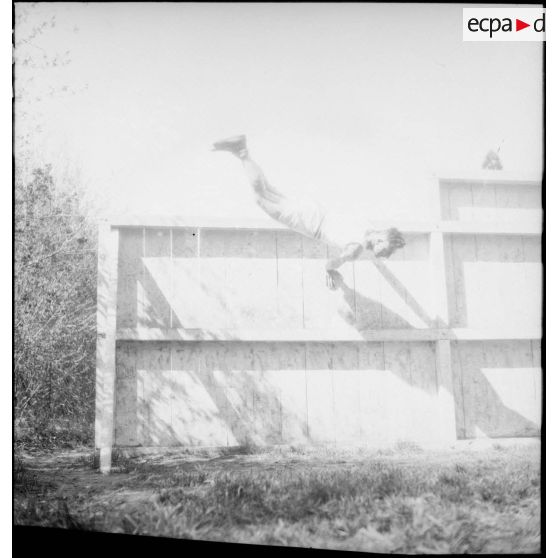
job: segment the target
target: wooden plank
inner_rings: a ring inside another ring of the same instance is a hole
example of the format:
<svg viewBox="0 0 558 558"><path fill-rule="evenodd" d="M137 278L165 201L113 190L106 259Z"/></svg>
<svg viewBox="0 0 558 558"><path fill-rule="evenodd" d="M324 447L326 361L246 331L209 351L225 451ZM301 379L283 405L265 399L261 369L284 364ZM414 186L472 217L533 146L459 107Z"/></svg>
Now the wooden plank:
<svg viewBox="0 0 558 558"><path fill-rule="evenodd" d="M424 394L423 400L425 405L432 409L436 403L435 399L438 394L438 377L436 371L436 343L424 342L426 343L417 343L409 344L409 350L411 365L413 386L421 390ZM430 411L426 408L420 411L423 417Z"/></svg>
<svg viewBox="0 0 558 558"><path fill-rule="evenodd" d="M487 428L482 423L478 425L478 414L476 410L476 386L479 382L480 372L483 366L483 348L481 342L467 342L454 346L457 350L460 363L462 395L463 399L465 438L487 437L487 433L481 427Z"/></svg>
<svg viewBox="0 0 558 558"><path fill-rule="evenodd" d="M138 347L137 356L137 404L137 426L136 430L137 436L137 441L140 446L149 446L149 402L148 398L149 394L149 388L148 383L149 375L147 370L143 366L141 356L142 350Z"/></svg>
<svg viewBox="0 0 558 558"><path fill-rule="evenodd" d="M275 233L267 231L202 231L202 243L200 269L201 288L205 292L199 307L204 316L199 320L206 327L220 327L224 328L253 327L272 322L276 318L277 302L277 259Z"/></svg>
<svg viewBox="0 0 558 558"><path fill-rule="evenodd" d="M445 340L436 342L436 365L439 420L439 429L438 431L439 439L445 441L454 441L457 437L456 415L455 402L455 390L453 382L452 363L451 346L450 341Z"/></svg>
<svg viewBox="0 0 558 558"><path fill-rule="evenodd" d="M440 216L442 220L446 220L448 221L452 219L451 213L450 196L450 187L442 187L445 185L440 184L439 190L440 212Z"/></svg>
<svg viewBox="0 0 558 558"><path fill-rule="evenodd" d="M176 443L172 427L172 391L171 387L173 382L170 354L170 345L163 343L151 343L140 347L138 351L137 371L138 385L137 389L138 395L138 442L144 446L170 446Z"/></svg>
<svg viewBox="0 0 558 558"><path fill-rule="evenodd" d="M467 221L474 221L478 220L483 221L489 220L491 215L493 215L496 207L496 197L494 183L484 183L476 183L471 185L472 201L472 207L468 208L462 208L461 215L461 219Z"/></svg>
<svg viewBox="0 0 558 558"><path fill-rule="evenodd" d="M193 216L189 216L182 214L175 215L163 214L158 215L150 214L143 214L139 215L128 215L115 217L110 220L112 226L120 228L134 228L138 227L153 228L195 228L212 229L255 230L285 230L288 228L276 221L270 218L250 218Z"/></svg>
<svg viewBox="0 0 558 558"><path fill-rule="evenodd" d="M354 296L353 292L354 284L352 266L344 265L340 271L344 279L338 290L329 290L326 285L326 277L325 264L328 258L328 249L325 245L303 236L303 281L304 313L304 329L314 329L328 327L341 327L354 324ZM331 257L337 253L332 250Z"/></svg>
<svg viewBox="0 0 558 558"><path fill-rule="evenodd" d="M356 325L358 329L404 329L416 326L416 316L407 304L408 291L404 282L406 264L404 260L406 247L394 253L389 260L385 261L374 258L373 254L367 251L362 254L360 259L354 264L355 274L355 291Z"/></svg>
<svg viewBox="0 0 558 558"><path fill-rule="evenodd" d="M269 218L260 219L246 218L186 216L182 215L131 215L114 218L110 220L112 227L125 228L198 228L216 230L226 229L239 231L247 230L286 231L290 229L280 223ZM398 221L395 225L392 220L387 221L375 220L374 225L379 229L397 226L402 232L419 233L426 233L431 231L436 224L431 221Z"/></svg>
<svg viewBox="0 0 558 558"><path fill-rule="evenodd" d="M251 376L248 384L234 386L241 393L252 393L251 405L248 411L250 418L249 426L251 443L261 445L285 442L299 442L307 440L305 361L304 344L259 343L248 349L251 360Z"/></svg>
<svg viewBox="0 0 558 558"><path fill-rule="evenodd" d="M228 312L232 319L232 327L256 327L273 322L276 318L277 302L277 250L274 231L237 231L226 235L225 242L225 261L227 282L224 289Z"/></svg>
<svg viewBox="0 0 558 558"><path fill-rule="evenodd" d="M462 213L463 209L468 209L473 206L472 187L470 184L463 183L461 184L453 184L449 190L450 220L463 220Z"/></svg>
<svg viewBox="0 0 558 558"><path fill-rule="evenodd" d="M538 368L542 368L542 360L541 345L541 341L539 338L535 338L531 341L532 359L533 366Z"/></svg>
<svg viewBox="0 0 558 558"><path fill-rule="evenodd" d="M480 235L498 235L502 234L519 235L540 235L542 232L542 224L540 221L528 220L514 222L510 221L502 222L490 221L492 222L476 221L441 221L435 229L447 234Z"/></svg>
<svg viewBox="0 0 558 558"><path fill-rule="evenodd" d="M185 258L197 258L197 248L198 244L197 229L190 227L188 228L176 228L172 230L172 256L174 260Z"/></svg>
<svg viewBox="0 0 558 558"><path fill-rule="evenodd" d="M379 283L381 323L381 328L424 328L432 324L429 291L428 245L425 237L418 237L414 235L407 235L407 244L404 248L397 251L388 259L371 259L379 272Z"/></svg>
<svg viewBox="0 0 558 558"><path fill-rule="evenodd" d="M523 253L522 237L504 235L493 237L477 237L477 251L479 262L476 267L484 266L483 273L477 286L485 291L489 296L481 298L488 306L483 306L483 311L476 326L481 326L500 328L520 329L525 323L522 310L530 307L530 301L531 293L524 292Z"/></svg>
<svg viewBox="0 0 558 558"><path fill-rule="evenodd" d="M508 261L514 261L513 265L508 265L513 281L508 281L509 284L504 292L504 299L514 311L513 313L514 319L508 323L508 327L539 328L542 323L542 299L543 289L542 266L540 260L536 258L536 252L540 256L540 237L501 237L501 241L506 239L508 243L512 243L515 260L508 257Z"/></svg>
<svg viewBox="0 0 558 558"><path fill-rule="evenodd" d="M174 344L171 349L172 367L172 393L171 397L173 434L179 444L195 446L227 446L227 414L222 402L223 397L222 388L213 381L212 372L205 367L200 366L201 354L207 347L196 344L188 345Z"/></svg>
<svg viewBox="0 0 558 558"><path fill-rule="evenodd" d="M521 188L540 188L542 181L542 177L540 174L526 173L519 173L510 171L500 170L496 173L492 170L483 169L476 171L460 171L453 174L446 174L438 176L438 179L442 188L450 187L455 184L470 184L474 183L489 184L512 185L521 184Z"/></svg>
<svg viewBox="0 0 558 558"><path fill-rule="evenodd" d="M448 335L442 334L442 338L461 340L527 340L540 338L542 334L542 330L541 326L534 326L524 325L520 328L501 327L490 329L485 328L479 329L456 328L448 331Z"/></svg>
<svg viewBox="0 0 558 558"><path fill-rule="evenodd" d="M542 329L540 325L512 329L508 327L495 329L481 328L476 329L466 328L411 330L404 329L394 330L372 330L358 331L346 329L316 330L237 330L175 329L142 328L134 329L125 329L118 331L116 339L120 341L182 341L186 342L209 341L219 341L236 342L243 341L266 342L354 342L389 341L410 342L433 341L442 339L455 340L535 339L541 337Z"/></svg>
<svg viewBox="0 0 558 558"><path fill-rule="evenodd" d="M451 342L450 348L451 360L451 366L454 398L456 431L456 435L458 439L463 439L466 437L465 416L465 407L463 380L463 372L461 367L460 350L459 344L456 342Z"/></svg>
<svg viewBox="0 0 558 558"><path fill-rule="evenodd" d="M494 187L497 207L504 208L514 208L525 207L521 202L522 202L521 190L523 190L522 186L517 184L495 184Z"/></svg>
<svg viewBox="0 0 558 558"><path fill-rule="evenodd" d="M302 443L308 441L307 387L306 356L306 346L301 343L293 343L284 348L278 344L278 350L282 352L280 379L281 416L281 438L283 443Z"/></svg>
<svg viewBox="0 0 558 558"><path fill-rule="evenodd" d="M389 343L381 344L372 343L359 345L359 367L361 374L359 383L362 437L363 444L379 444L392 443L399 440L428 441L439 440L440 418L438 411L435 356L434 347L430 344L422 343L410 345L403 343Z"/></svg>
<svg viewBox="0 0 558 558"><path fill-rule="evenodd" d="M463 222L484 223L493 223L501 229L502 226L510 228L514 231L521 231L524 227L528 230L539 230L542 219L542 210L538 209L518 208L476 207L470 208L464 208L461 214ZM485 230L485 225L481 230Z"/></svg>
<svg viewBox="0 0 558 558"><path fill-rule="evenodd" d="M381 276L380 271L373 261L370 255L366 253L361 258L354 262L354 277L355 284L354 288L355 308L355 328L360 331L365 330L382 330L382 318L381 287Z"/></svg>
<svg viewBox="0 0 558 558"><path fill-rule="evenodd" d="M200 370L209 376L211 384L215 387L212 396L226 425L227 446L235 446L258 443L256 425L254 425L254 391L261 377L260 372L254 360L254 347L239 343L212 343L205 345L200 357Z"/></svg>
<svg viewBox="0 0 558 558"><path fill-rule="evenodd" d="M510 222L520 224L523 220L527 225L540 222L542 215L530 202L532 194L536 192L536 188L526 188L522 185L513 185L490 182L472 185L473 191L473 207L471 213L463 213L463 220L478 221L491 221L497 223ZM511 195L515 199L515 203L507 203L511 200L507 196L507 202L502 203L502 194Z"/></svg>
<svg viewBox="0 0 558 558"><path fill-rule="evenodd" d="M451 281L448 284L448 303L449 325L452 327L467 327L469 323L468 288L465 267L476 261L476 237L451 236L451 260L447 261L447 265L451 267L452 271Z"/></svg>
<svg viewBox="0 0 558 558"><path fill-rule="evenodd" d="M530 341L498 342L483 342L484 356L484 364L481 377L476 385L476 405L477 419L483 422L483 431L490 436L530 436L540 434L538 407L533 381L536 371L532 366L532 354Z"/></svg>
<svg viewBox="0 0 558 558"><path fill-rule="evenodd" d="M390 402L391 418L389 429L389 437L393 440L409 441L413 439L410 433L412 429L412 419L414 412L413 384L409 349L408 343L391 342L384 344L385 369L391 373L387 376L386 389L386 396Z"/></svg>
<svg viewBox="0 0 558 558"><path fill-rule="evenodd" d="M290 330L242 329L206 329L194 328L190 329L150 328L123 329L118 332L117 340L143 341L248 341L272 342L277 341L292 342L383 341L430 341L438 339L448 339L453 337L452 330L434 329L415 330L411 329L384 329L359 331L348 327L336 329L294 329ZM476 332L467 330L456 330L467 339ZM490 335L497 335L497 332L489 332ZM520 330L517 334L521 336Z"/></svg>
<svg viewBox="0 0 558 558"><path fill-rule="evenodd" d="M202 328L208 324L204 320L213 298L204 290L204 283L201 278L200 265L200 260L197 256L199 240L199 231L195 229L173 229L173 248L171 283L172 328Z"/></svg>
<svg viewBox="0 0 558 558"><path fill-rule="evenodd" d="M143 252L143 229L125 229L120 232L119 241L119 251L117 277L117 328L132 328L138 326L138 309L140 301L139 298L141 293L140 284L142 280L143 270L143 264L142 260Z"/></svg>
<svg viewBox="0 0 558 558"><path fill-rule="evenodd" d="M498 254L499 258L498 261L520 263L524 261L523 244L523 239L522 237L506 235L502 235L495 238L498 249ZM482 240L486 242L487 238L486 237Z"/></svg>
<svg viewBox="0 0 558 558"><path fill-rule="evenodd" d="M135 446L137 443L137 415L136 411L137 391L137 380L125 380L117 379L115 387L115 446Z"/></svg>
<svg viewBox="0 0 558 558"><path fill-rule="evenodd" d="M429 325L437 327L447 327L449 324L449 312L448 291L450 291L450 287L448 287L448 278L451 282L451 288L453 289L455 285L455 274L450 259L450 266L451 270L447 275L447 266L445 258L448 253L445 246L445 242L450 242L453 249L453 240L449 238L444 238L442 234L438 232L433 232L430 236L429 264L430 306L430 313L432 316L432 321ZM455 298L455 290L450 292ZM455 300L453 308L456 307Z"/></svg>
<svg viewBox="0 0 558 558"><path fill-rule="evenodd" d="M199 304L201 297L199 271L199 261L197 257L198 241L198 230L193 228L176 228L171 230L171 296L170 300L171 310L171 322L170 327L174 328L185 327L195 327L199 325Z"/></svg>
<svg viewBox="0 0 558 558"><path fill-rule="evenodd" d="M384 355L384 343L369 343L358 344L359 371L360 375L359 384L359 402L361 433L361 440L364 445L379 445L388 443L392 434L392 420L394 413L392 407L394 399L392 398L397 394L389 392L391 371L385 370Z"/></svg>
<svg viewBox="0 0 558 558"><path fill-rule="evenodd" d="M118 249L118 231L103 223L99 225L98 240L97 316L96 378L95 444L100 451L100 471L105 474L110 472L112 461L112 448L114 441L114 410L116 366L116 312Z"/></svg>
<svg viewBox="0 0 558 558"><path fill-rule="evenodd" d="M467 295L472 315L468 325L481 327L487 323L482 320L485 316L490 320L490 313L496 312L500 308L499 293L499 287L503 280L502 265L493 266L493 262L499 262L501 246L500 237L491 237L475 236L476 256L473 262L467 268Z"/></svg>
<svg viewBox="0 0 558 558"><path fill-rule="evenodd" d="M487 222L484 218L475 220L468 218L460 220L453 220L444 216L442 222L426 221L419 222L397 221L374 221L373 226L379 230L395 226L404 234L427 234L436 230L449 233L464 234L541 234L541 225L533 218L535 214L530 209L526 209L525 217L516 222L511 219L507 219L503 222ZM245 222L234 219L221 218L215 219L191 219L184 217L172 217L163 216L113 221L112 226L120 230L144 228L148 230L153 229L174 229L178 227L193 228L200 228L206 231L279 231L288 232L286 227L273 221L260 221L256 220ZM473 206L466 206L464 217L471 213ZM512 215L512 211L507 214Z"/></svg>
<svg viewBox="0 0 558 558"><path fill-rule="evenodd" d="M532 328L538 326L537 319L526 322L525 313L529 313L538 300L537 295L542 290L528 284L529 263L523 262L523 246L521 237L500 236L496 237L477 237L477 262L468 268L468 297L471 314L470 326L479 327L510 329Z"/></svg>
<svg viewBox="0 0 558 558"><path fill-rule="evenodd" d="M502 248L500 237L490 237L476 236L476 261L470 264L465 272L466 282L466 293L468 312L468 326L473 328L490 327L498 328L506 326L510 317L510 307L505 304L505 298L502 291L506 289L505 283L509 283L508 268L499 262Z"/></svg>
<svg viewBox="0 0 558 558"><path fill-rule="evenodd" d="M356 305L355 282L355 271L354 262L348 262L341 266L338 270L342 277L341 287L332 292L328 289L324 290L332 311L335 310L330 317L332 324L337 323L353 328L356 323ZM340 257L341 249L327 246L327 259ZM325 271L323 275L325 280Z"/></svg>
<svg viewBox="0 0 558 558"><path fill-rule="evenodd" d="M541 237L521 237L523 249L523 262L521 266L521 284L517 288L521 290L522 296L520 300L525 301L518 313L522 313L524 318L524 324L534 328L540 328L542 324L543 298L543 269L541 259L542 254L541 247ZM542 336L538 335L535 338Z"/></svg>
<svg viewBox="0 0 558 558"><path fill-rule="evenodd" d="M473 194L474 208L470 215L465 215L463 220L473 220L486 221L490 219L497 222L513 221L518 222L525 221L535 223L542 221L541 200L541 194L540 187L526 187L522 185L514 185L486 183L473 186Z"/></svg>
<svg viewBox="0 0 558 558"><path fill-rule="evenodd" d="M195 296L198 301L198 327L207 328L230 328L234 327L233 315L229 304L228 275L228 261L226 247L227 232L220 230L202 230L200 240L199 285L201 297Z"/></svg>
<svg viewBox="0 0 558 558"><path fill-rule="evenodd" d="M333 399L335 430L334 428L335 443L342 444L359 443L362 437L360 418L360 392L359 385L360 377L358 347L352 344L340 344L333 346L331 355Z"/></svg>
<svg viewBox="0 0 558 558"><path fill-rule="evenodd" d="M137 385L136 362L136 352L133 344L125 343L118 343L116 351L116 389L115 412L115 444L118 446L132 446L137 444Z"/></svg>
<svg viewBox="0 0 558 558"><path fill-rule="evenodd" d="M282 439L282 384L284 380L284 370L290 366L290 359L291 345L287 345L275 343L257 344L254 351L254 368L259 371L258 379L254 384L254 409L253 422L256 438L259 444L280 444Z"/></svg>
<svg viewBox="0 0 558 558"><path fill-rule="evenodd" d="M277 253L277 305L275 318L272 323L277 327L287 329L291 328L298 329L304 327L303 314L304 310L303 287L302 236L295 233L279 231L276 233Z"/></svg>
<svg viewBox="0 0 558 558"><path fill-rule="evenodd" d="M542 423L542 415L543 393L542 389L543 375L542 365L541 342L538 338L531 341L532 365L534 369L533 378L533 385L535 397L535 406L534 415L536 418L536 424L541 425Z"/></svg>
<svg viewBox="0 0 558 558"><path fill-rule="evenodd" d="M522 187L520 191L520 207L524 208L541 209L543 200L542 195L542 184L540 184L536 187L528 188Z"/></svg>
<svg viewBox="0 0 558 558"><path fill-rule="evenodd" d="M429 235L405 235L406 243L403 254L403 260L399 264L399 276L405 291L405 301L408 308L406 319L411 327L423 329L437 327L435 320L436 308L431 291L431 249ZM444 298L445 288L445 283L438 293L438 298ZM443 326L448 325L446 320ZM441 267L443 271L443 261Z"/></svg>
<svg viewBox="0 0 558 558"><path fill-rule="evenodd" d="M492 354L500 348L496 342L489 342L480 344L479 350L482 351L480 368L475 373L474 380L472 384L472 411L477 432L477 436L486 437L493 437L498 435L499 431L498 424L500 407L501 407L500 401L491 385L487 380L486 372L487 366L492 368L494 365L492 361L494 354Z"/></svg>
<svg viewBox="0 0 558 558"><path fill-rule="evenodd" d="M520 238L522 239L523 247L524 261L530 263L541 263L542 259L542 253L541 238L536 236L524 236Z"/></svg>
<svg viewBox="0 0 558 558"><path fill-rule="evenodd" d="M437 316L438 323L447 327L454 324L459 313L456 284L456 267L454 259L454 235L442 235L442 242L443 251L442 260L445 283L444 287L445 297L445 304L438 297L438 292L433 283L431 293L432 299L432 306L438 310L434 312ZM431 267L433 278L437 276L440 281L439 262L440 253L431 247ZM459 269L457 269L458 275L459 278Z"/></svg>
<svg viewBox="0 0 558 558"><path fill-rule="evenodd" d="M111 220L112 226L122 229L129 228L139 228L154 229L183 227L188 228L201 228L205 230L251 230L284 231L289 230L283 225L270 219L206 218L162 215L158 216L133 216ZM440 230L437 223L433 221L387 221L375 220L373 224L379 229L395 226L404 233L418 234L430 232L434 230ZM462 223L454 221L457 216L447 217L442 207L442 214L443 224L448 227L448 231L452 230L459 231L462 225L462 231L480 232L474 230L475 223ZM535 209L540 207L540 182L537 189L525 190L525 194L530 200L537 199L536 205L533 201L528 201L525 207ZM490 223L482 222L477 223L487 231L491 230L498 231L498 223L491 224L496 228L490 229ZM461 207L467 207L470 211L473 206L468 199L464 199ZM471 184L465 184L458 189L464 191L463 186L470 189ZM459 202L453 193L452 203ZM511 227L512 223L505 223L504 226ZM448 188L443 191L449 192L454 188ZM467 222L470 219L462 219Z"/></svg>
<svg viewBox="0 0 558 558"><path fill-rule="evenodd" d="M461 358L466 424L466 434L468 438L510 436L525 436L538 435L537 412L535 392L533 382L536 372L532 365L532 355L530 341L514 342L489 341L483 342L464 343L457 346Z"/></svg>
<svg viewBox="0 0 558 558"><path fill-rule="evenodd" d="M335 442L335 423L333 389L333 379L331 355L334 350L334 346L330 344L307 344L306 349L307 406L308 418L308 431L309 439L313 442L320 443Z"/></svg>
<svg viewBox="0 0 558 558"><path fill-rule="evenodd" d="M381 317L382 323L382 328L392 329L416 327L416 323L413 323L414 315L408 306L407 301L407 289L404 282L405 279L404 274L405 263L401 260L405 257L406 247L392 255L389 260L385 261L379 260L376 264L380 272Z"/></svg>
<svg viewBox="0 0 558 558"><path fill-rule="evenodd" d="M169 229L145 229L145 246L143 284L145 303L144 310L145 314L142 318L142 325L149 327L171 327L171 309L170 305L172 282L171 233Z"/></svg>

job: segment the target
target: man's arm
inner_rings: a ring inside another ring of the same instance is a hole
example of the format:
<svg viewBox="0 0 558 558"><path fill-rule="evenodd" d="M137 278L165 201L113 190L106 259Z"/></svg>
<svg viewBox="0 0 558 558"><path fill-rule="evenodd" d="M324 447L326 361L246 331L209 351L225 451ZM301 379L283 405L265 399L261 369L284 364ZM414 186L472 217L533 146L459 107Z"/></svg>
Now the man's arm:
<svg viewBox="0 0 558 558"><path fill-rule="evenodd" d="M363 250L363 245L356 243L346 245L339 256L328 260L326 264L326 283L327 287L333 290L337 288L336 280L341 281L343 276L336 270L346 262L357 260Z"/></svg>

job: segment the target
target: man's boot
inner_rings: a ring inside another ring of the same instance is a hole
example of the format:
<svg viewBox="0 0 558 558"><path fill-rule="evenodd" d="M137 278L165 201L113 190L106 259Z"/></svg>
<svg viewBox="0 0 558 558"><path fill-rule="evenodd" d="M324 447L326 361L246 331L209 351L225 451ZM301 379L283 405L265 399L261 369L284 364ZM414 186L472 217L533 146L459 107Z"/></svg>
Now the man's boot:
<svg viewBox="0 0 558 558"><path fill-rule="evenodd" d="M214 151L228 151L235 155L240 156L244 156L247 152L246 139L246 135L237 135L239 136L234 136L215 142L212 149Z"/></svg>

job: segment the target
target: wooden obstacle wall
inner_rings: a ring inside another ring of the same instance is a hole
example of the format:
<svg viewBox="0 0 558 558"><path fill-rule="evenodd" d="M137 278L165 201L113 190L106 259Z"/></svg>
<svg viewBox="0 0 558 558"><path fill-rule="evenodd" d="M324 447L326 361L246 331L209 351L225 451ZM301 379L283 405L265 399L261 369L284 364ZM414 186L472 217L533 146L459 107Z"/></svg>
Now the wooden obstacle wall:
<svg viewBox="0 0 558 558"><path fill-rule="evenodd" d="M439 184L441 219L434 223L400 223L408 244L389 259L378 263L368 256L341 268L344 280L337 292L326 289L324 263L333 254L327 247L266 221L250 223L171 218L115 222L100 228L96 444L107 469L112 446L227 446L290 443L387 444L400 440L432 442L458 438L538 435L540 427L541 376L540 361L541 309L540 182L495 179L442 179Z"/></svg>

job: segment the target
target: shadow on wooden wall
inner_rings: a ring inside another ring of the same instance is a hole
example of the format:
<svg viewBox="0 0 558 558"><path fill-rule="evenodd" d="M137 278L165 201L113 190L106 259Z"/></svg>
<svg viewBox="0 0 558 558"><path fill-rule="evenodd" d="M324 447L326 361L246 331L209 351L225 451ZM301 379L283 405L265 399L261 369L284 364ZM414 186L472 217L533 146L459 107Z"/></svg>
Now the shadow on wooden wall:
<svg viewBox="0 0 558 558"><path fill-rule="evenodd" d="M198 445L202 439L205 445L252 445L308 441L334 441L341 438L359 440L378 439L385 435L414 438L413 429L435 429L437 418L434 400L437 388L436 360L432 342L257 343L236 342L233 329L227 338L223 329L218 335L204 329L205 338L214 337L215 341L182 344L171 342L118 343L116 443L120 445ZM501 341L499 345L477 342L452 350L458 438L534 435L540 433L539 418L525 402L526 398L540 400L540 387L535 372L521 376L519 372L540 367L540 348L533 342ZM118 281L118 300L136 299L136 313L130 322L148 327L184 328L160 285L146 265L131 281ZM367 316L380 316L393 328L414 329L410 322L379 302L350 287L343 280L339 286L347 307L359 308L359 314L345 312L341 317L356 330L371 329ZM388 284L429 328L449 326L435 321L395 274L382 262L375 261L376 267ZM147 318L137 316L138 287L146 294L144 312ZM519 382L520 388L514 391L506 388L506 375ZM227 312L227 300L212 291L218 307ZM419 403L410 409L407 395L412 393ZM343 420L343 433L336 422ZM353 413L356 420L346 418Z"/></svg>

